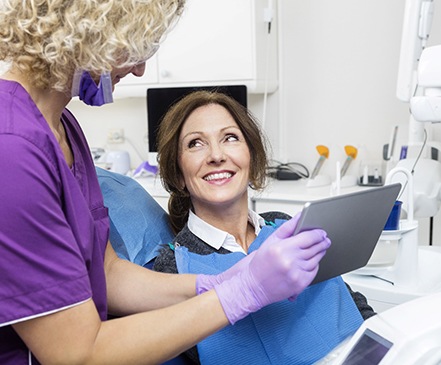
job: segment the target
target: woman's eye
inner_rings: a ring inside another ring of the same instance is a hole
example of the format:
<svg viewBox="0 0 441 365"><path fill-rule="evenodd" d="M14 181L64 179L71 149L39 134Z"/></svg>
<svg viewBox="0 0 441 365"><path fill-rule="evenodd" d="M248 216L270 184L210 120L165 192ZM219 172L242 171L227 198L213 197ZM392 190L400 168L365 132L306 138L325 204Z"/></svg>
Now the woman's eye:
<svg viewBox="0 0 441 365"><path fill-rule="evenodd" d="M230 142L233 141L238 141L239 139L240 138L236 135L234 134L231 134L227 135L225 139Z"/></svg>
<svg viewBox="0 0 441 365"><path fill-rule="evenodd" d="M188 148L192 148L201 146L202 144L200 140L196 139L192 140L188 143Z"/></svg>

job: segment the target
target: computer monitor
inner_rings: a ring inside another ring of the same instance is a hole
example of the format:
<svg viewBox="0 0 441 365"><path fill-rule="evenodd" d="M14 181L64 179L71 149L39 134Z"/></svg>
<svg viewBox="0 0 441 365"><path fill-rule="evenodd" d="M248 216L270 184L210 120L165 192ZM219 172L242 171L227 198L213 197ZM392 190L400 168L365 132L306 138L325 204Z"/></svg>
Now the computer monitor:
<svg viewBox="0 0 441 365"><path fill-rule="evenodd" d="M147 88L147 107L148 129L148 136L149 156L148 161L150 165L155 166L157 165L157 134L161 120L171 106L186 95L192 92L200 90L206 90L220 92L227 94L244 106L247 107L247 89L245 85L230 85L226 86L212 86L190 87L155 88Z"/></svg>

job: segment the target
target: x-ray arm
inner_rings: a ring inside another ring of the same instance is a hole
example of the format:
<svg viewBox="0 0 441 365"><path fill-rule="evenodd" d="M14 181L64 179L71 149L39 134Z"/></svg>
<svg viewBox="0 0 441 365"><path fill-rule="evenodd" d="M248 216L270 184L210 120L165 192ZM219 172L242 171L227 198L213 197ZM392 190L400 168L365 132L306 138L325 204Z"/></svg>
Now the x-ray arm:
<svg viewBox="0 0 441 365"><path fill-rule="evenodd" d="M411 98L414 94L416 89L416 71L421 54L426 45L430 32L434 9L434 0L406 0L403 23L398 75L397 84L397 98L402 101L409 102Z"/></svg>
<svg viewBox="0 0 441 365"><path fill-rule="evenodd" d="M417 85L422 91L422 95L413 96L410 101L410 106L411 112L415 120L419 122L441 122L441 45L430 47L423 50L418 66L417 77Z"/></svg>

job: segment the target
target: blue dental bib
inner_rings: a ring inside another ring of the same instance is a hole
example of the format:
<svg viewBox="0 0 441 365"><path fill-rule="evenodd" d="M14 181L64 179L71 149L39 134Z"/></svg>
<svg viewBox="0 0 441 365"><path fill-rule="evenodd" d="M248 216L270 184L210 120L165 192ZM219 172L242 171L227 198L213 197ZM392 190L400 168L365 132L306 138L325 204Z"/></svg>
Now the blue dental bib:
<svg viewBox="0 0 441 365"><path fill-rule="evenodd" d="M223 329L197 344L201 364L206 365L233 364L274 364L278 365L311 364L321 359L342 341L355 332L363 322L362 317L341 277L307 287L293 302L286 300L272 304ZM246 255L240 253L200 255L190 252L184 247L176 247L175 252L176 262L179 273L192 273L217 274L231 267ZM248 251L256 250L277 227L265 226Z"/></svg>

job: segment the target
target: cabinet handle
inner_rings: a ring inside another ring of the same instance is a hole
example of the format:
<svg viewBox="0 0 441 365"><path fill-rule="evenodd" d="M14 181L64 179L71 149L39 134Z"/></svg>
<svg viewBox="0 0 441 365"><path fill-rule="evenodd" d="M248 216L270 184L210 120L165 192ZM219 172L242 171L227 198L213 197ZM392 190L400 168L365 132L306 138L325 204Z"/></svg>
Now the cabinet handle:
<svg viewBox="0 0 441 365"><path fill-rule="evenodd" d="M161 73L161 77L166 78L168 78L170 76L170 72L167 70L161 70L160 75Z"/></svg>

